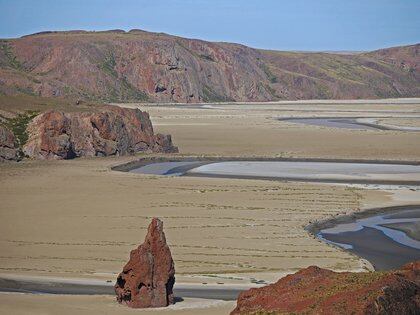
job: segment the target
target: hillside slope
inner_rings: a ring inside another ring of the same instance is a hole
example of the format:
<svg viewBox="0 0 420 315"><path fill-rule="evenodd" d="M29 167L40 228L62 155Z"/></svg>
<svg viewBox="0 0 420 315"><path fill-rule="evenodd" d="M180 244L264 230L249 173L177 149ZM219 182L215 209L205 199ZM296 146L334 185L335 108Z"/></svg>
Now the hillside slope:
<svg viewBox="0 0 420 315"><path fill-rule="evenodd" d="M269 51L254 49L238 44L216 43L136 30L126 32L118 31L90 32L81 31L40 33L16 39L0 41L0 93L8 95L21 94L32 94L46 97L61 96L92 100L117 101L190 102L241 101L266 101L286 99L344 99L400 97L420 97L419 51L420 44L393 48L360 54L305 53Z"/></svg>

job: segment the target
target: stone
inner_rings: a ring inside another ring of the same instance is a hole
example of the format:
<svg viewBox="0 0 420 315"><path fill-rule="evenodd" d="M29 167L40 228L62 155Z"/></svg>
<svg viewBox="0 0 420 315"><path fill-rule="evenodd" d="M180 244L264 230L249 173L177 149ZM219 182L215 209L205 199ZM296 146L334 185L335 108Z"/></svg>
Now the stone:
<svg viewBox="0 0 420 315"><path fill-rule="evenodd" d="M346 272L339 273L313 266L301 270L294 274L286 276L275 283L261 288L253 288L239 294L236 308L232 311L230 315L249 314L362 314L419 314L420 306L420 261L406 265L399 270L386 272L364 272L360 273Z"/></svg>
<svg viewBox="0 0 420 315"><path fill-rule="evenodd" d="M177 148L173 146L171 137L154 133L152 124L148 114L137 109L131 109L109 106L100 112L87 112L65 113L58 111L48 111L37 116L27 126L28 140L23 148L24 153L30 157L38 159L69 159L77 157L85 157L133 154L139 152L163 152L167 153L178 152Z"/></svg>
<svg viewBox="0 0 420 315"><path fill-rule="evenodd" d="M19 160L19 151L17 147L16 146L16 139L14 135L10 130L5 127L1 125L0 126L0 162L3 161L15 161Z"/></svg>
<svg viewBox="0 0 420 315"><path fill-rule="evenodd" d="M148 232L144 242L138 248L131 251L129 261L124 267L122 272L118 275L115 287L115 292L117 296L117 301L130 307L136 308L164 307L174 303L173 287L175 282L175 272L174 263L163 230L163 224L161 220L153 218L148 228Z"/></svg>

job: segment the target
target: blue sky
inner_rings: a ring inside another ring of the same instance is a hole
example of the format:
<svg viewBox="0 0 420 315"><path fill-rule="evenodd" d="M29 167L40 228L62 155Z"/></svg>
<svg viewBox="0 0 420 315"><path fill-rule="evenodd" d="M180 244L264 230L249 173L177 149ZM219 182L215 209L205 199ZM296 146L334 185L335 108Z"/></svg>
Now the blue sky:
<svg viewBox="0 0 420 315"><path fill-rule="evenodd" d="M214 41L238 42L252 47L283 50L368 50L420 42L420 0L249 0L101 0L0 0L0 38L18 37L26 34L48 30L59 30L82 29L91 30L122 29L128 30L134 28Z"/></svg>

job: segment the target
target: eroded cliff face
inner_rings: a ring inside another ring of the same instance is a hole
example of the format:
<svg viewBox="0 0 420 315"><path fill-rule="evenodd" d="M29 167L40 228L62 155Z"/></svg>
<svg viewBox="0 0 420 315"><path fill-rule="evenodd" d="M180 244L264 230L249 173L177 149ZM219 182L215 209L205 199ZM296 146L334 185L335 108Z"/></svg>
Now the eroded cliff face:
<svg viewBox="0 0 420 315"><path fill-rule="evenodd" d="M42 159L68 159L78 157L83 157L121 155L133 154L137 152L178 152L177 148L173 146L170 135L155 134L148 114L137 109L128 109L116 107L109 107L108 109L98 112L65 113L58 111L50 111L40 114L31 121L27 128L28 140L23 147L24 153L31 158Z"/></svg>
<svg viewBox="0 0 420 315"><path fill-rule="evenodd" d="M237 306L231 315L250 314L375 314L419 314L420 306L420 260L405 266L400 270L389 272L355 273L347 272L339 273L313 266L303 269L296 273L283 278L274 284L259 288L254 288L241 293L238 298Z"/></svg>
<svg viewBox="0 0 420 315"><path fill-rule="evenodd" d="M81 31L45 33L0 42L0 91L6 94L28 93L43 96L62 96L111 101L195 102L240 101L264 101L284 99L340 99L420 96L420 79L418 65L420 57L418 45L383 50L366 54L345 55L321 53L303 53L268 51L254 49L238 44L208 42L137 30L127 32L85 32Z"/></svg>

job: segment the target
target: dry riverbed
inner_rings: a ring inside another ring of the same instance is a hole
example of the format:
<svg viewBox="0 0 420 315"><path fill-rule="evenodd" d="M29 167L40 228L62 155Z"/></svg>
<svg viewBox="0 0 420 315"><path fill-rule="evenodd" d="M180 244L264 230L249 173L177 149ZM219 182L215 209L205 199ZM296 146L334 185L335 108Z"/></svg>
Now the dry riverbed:
<svg viewBox="0 0 420 315"><path fill-rule="evenodd" d="M128 258L129 251L143 241L146 227L152 217L160 217L164 222L166 235L173 254L179 283L204 283L217 285L238 284L250 285L260 281L272 282L285 274L313 264L338 270L365 270L370 268L369 264L348 253L326 244L310 236L303 228L311 222L369 207L420 203L419 190L390 187L365 189L361 186L237 179L179 177L164 177L111 171L111 166L133 160L140 157L113 158L81 159L70 161L28 161L0 165L0 197L1 201L0 222L0 272L18 275L113 280ZM399 115L419 115L419 104L323 104L313 103L308 105L215 105L218 109L145 106L140 108L150 112L156 131L172 134L175 143L183 154L222 156L244 156L338 158L389 160L419 160L418 132L336 129L277 121L278 117L318 115L355 116L354 110L371 111L386 117L402 111ZM113 303L112 297L38 296L14 294L0 294L0 313L7 313L9 304L19 304L21 314L29 311L71 313L78 311L112 313L116 310L132 312ZM225 314L234 307L229 302L212 307L210 313ZM187 299L177 305L192 305Z"/></svg>
<svg viewBox="0 0 420 315"><path fill-rule="evenodd" d="M176 144L182 153L216 155L251 156L272 156L312 158L373 159L398 160L419 160L420 154L419 132L409 132L389 130L363 130L334 128L306 125L278 120L279 118L302 117L380 117L397 119L399 117L420 121L416 117L420 116L420 99L402 100L346 102L335 103L327 101L301 102L294 103L286 102L278 104L228 105L172 106L120 104L127 107L138 107L149 112L154 125L159 132L172 134Z"/></svg>

